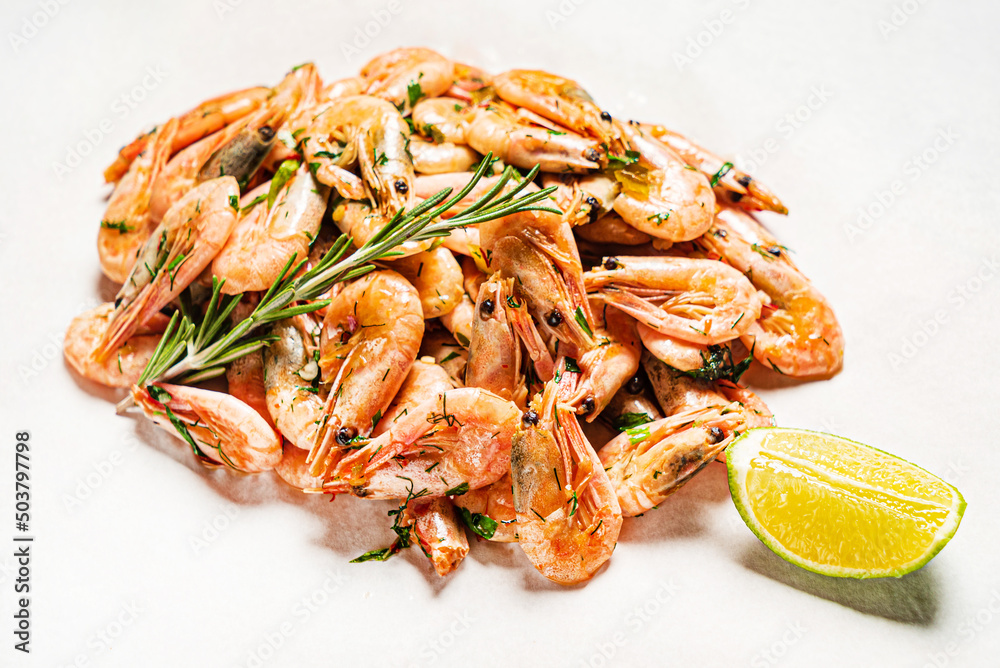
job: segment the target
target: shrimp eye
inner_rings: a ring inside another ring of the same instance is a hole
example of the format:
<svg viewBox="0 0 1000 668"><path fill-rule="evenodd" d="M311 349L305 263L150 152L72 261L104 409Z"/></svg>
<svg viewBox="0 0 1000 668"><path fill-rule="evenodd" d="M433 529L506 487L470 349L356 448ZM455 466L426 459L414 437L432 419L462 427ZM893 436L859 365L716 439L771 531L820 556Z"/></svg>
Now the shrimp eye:
<svg viewBox="0 0 1000 668"><path fill-rule="evenodd" d="M781 255L781 248L778 246L772 246L767 249L768 253L769 253L777 257Z"/></svg>
<svg viewBox="0 0 1000 668"><path fill-rule="evenodd" d="M602 111L600 116L603 121L611 122L612 118L609 112L605 111Z"/></svg>
<svg viewBox="0 0 1000 668"><path fill-rule="evenodd" d="M343 427L338 430L336 437L337 442L342 445L347 445L354 439L357 434L355 429L348 427Z"/></svg>
<svg viewBox="0 0 1000 668"><path fill-rule="evenodd" d="M718 427L712 427L709 432L710 440L712 444L719 443L724 437L723 431Z"/></svg>
<svg viewBox="0 0 1000 668"><path fill-rule="evenodd" d="M593 162L598 162L600 158L600 153L596 149L590 148L584 152L584 156L586 160Z"/></svg>
<svg viewBox="0 0 1000 668"><path fill-rule="evenodd" d="M587 195L585 202L589 207L589 222L595 223L600 213L600 203L595 197Z"/></svg>
<svg viewBox="0 0 1000 668"><path fill-rule="evenodd" d="M594 411L596 406L595 401L593 396L589 396L584 399L581 405L584 414L589 414Z"/></svg>
<svg viewBox="0 0 1000 668"><path fill-rule="evenodd" d="M642 377L638 375L634 375L627 383L625 387L626 391L632 394L638 394L643 391L644 383Z"/></svg>
<svg viewBox="0 0 1000 668"><path fill-rule="evenodd" d="M272 140L275 135L275 131L269 126L262 126L258 131L259 136L264 142L268 142Z"/></svg>
<svg viewBox="0 0 1000 668"><path fill-rule="evenodd" d="M491 299L485 299L481 306L481 312L485 315L490 315L494 312L495 308L495 302Z"/></svg>
<svg viewBox="0 0 1000 668"><path fill-rule="evenodd" d="M546 321L550 327L554 327L558 326L562 323L563 319L562 314L558 310L554 310L546 316Z"/></svg>
<svg viewBox="0 0 1000 668"><path fill-rule="evenodd" d="M537 425L539 421L539 417L537 413L534 409L530 409L526 412L525 412L522 418L522 423L527 426L532 426Z"/></svg>
<svg viewBox="0 0 1000 668"><path fill-rule="evenodd" d="M617 258L613 257L609 257L604 260L603 266L607 270L613 270L619 268L620 264Z"/></svg>
<svg viewBox="0 0 1000 668"><path fill-rule="evenodd" d="M401 180L397 180L394 184L396 191L401 194L406 194L408 191L408 186L405 182Z"/></svg>
<svg viewBox="0 0 1000 668"><path fill-rule="evenodd" d="M738 183L745 187L749 186L753 178L749 175L745 174L736 179Z"/></svg>

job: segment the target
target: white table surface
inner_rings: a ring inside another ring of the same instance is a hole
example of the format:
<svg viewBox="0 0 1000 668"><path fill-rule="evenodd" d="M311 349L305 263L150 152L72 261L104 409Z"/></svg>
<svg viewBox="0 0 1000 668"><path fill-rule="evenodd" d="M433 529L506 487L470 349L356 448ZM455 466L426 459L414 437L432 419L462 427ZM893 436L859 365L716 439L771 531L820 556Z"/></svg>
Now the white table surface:
<svg viewBox="0 0 1000 668"><path fill-rule="evenodd" d="M996 2L721 0L707 3L4 2L1 49L3 159L0 160L0 666L998 666L1000 653L1000 430L996 329L1000 327ZM713 465L656 511L626 523L610 565L585 587L563 589L540 578L517 547L477 542L456 574L438 579L416 549L386 563L348 564L350 558L390 542L385 503L297 496L272 474L240 477L200 467L183 447L139 419L116 417L110 402L116 395L77 380L63 364L58 343L75 313L111 295L101 277L94 244L107 190L100 173L119 147L139 132L209 96L256 83L275 83L292 66L313 59L328 80L351 74L378 52L402 45L425 45L496 72L516 66L543 68L578 79L614 115L663 121L748 166L791 206L789 217L766 220L833 303L847 336L845 370L827 383L770 382L760 390L781 424L832 431L896 453L956 483L969 503L955 540L925 569L899 580L839 581L789 566L763 547L738 518L720 465ZM32 654L13 651L13 433L31 430L34 546L32 572ZM351 44L369 24L370 43Z"/></svg>

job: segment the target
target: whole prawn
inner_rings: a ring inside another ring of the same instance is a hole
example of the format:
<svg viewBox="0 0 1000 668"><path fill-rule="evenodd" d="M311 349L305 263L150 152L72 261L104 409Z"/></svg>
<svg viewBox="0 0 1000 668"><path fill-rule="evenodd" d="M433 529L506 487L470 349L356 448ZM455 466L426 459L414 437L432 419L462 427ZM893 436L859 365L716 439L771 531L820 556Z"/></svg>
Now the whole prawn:
<svg viewBox="0 0 1000 668"><path fill-rule="evenodd" d="M224 176L201 184L189 192L175 204L140 250L137 260L116 298L116 306L107 330L94 354L96 360L104 360L198 277L222 248L235 226L237 218L234 205L239 195L239 186L232 176Z"/></svg>
<svg viewBox="0 0 1000 668"><path fill-rule="evenodd" d="M385 432L361 444L342 458L328 475L322 490L332 493L347 493L366 498L403 498L416 489L428 496L442 496L459 494L494 483L509 470L512 438L522 412L511 402L480 388L459 388L442 392L410 410Z"/></svg>
<svg viewBox="0 0 1000 668"><path fill-rule="evenodd" d="M511 474L519 544L534 566L548 579L563 585L577 584L589 580L613 553L622 524L622 513L615 490L596 454L584 435L571 408L558 404L558 384L554 379L546 385L544 393L535 399L514 436L511 452Z"/></svg>
<svg viewBox="0 0 1000 668"><path fill-rule="evenodd" d="M789 259L787 249L783 247L749 214L735 209L723 209L718 214L712 230L703 237L700 243L740 271L768 298L758 318L754 318L740 337L758 361L781 374L793 376L814 376L835 374L842 366L844 346L843 332L829 302Z"/></svg>
<svg viewBox="0 0 1000 668"><path fill-rule="evenodd" d="M753 285L739 272L721 262L683 257L621 257L606 257L601 267L586 273L584 277L588 289L600 291L600 298L657 331L692 343L715 344L731 340L745 333L760 314L761 304ZM655 306L649 298L658 298L661 302Z"/></svg>
<svg viewBox="0 0 1000 668"><path fill-rule="evenodd" d="M398 273L387 270L373 271L348 285L332 300L323 321L319 363L324 383L331 388L309 458L312 476L330 471L346 448L358 437L365 437L370 433L404 381L417 356L424 330L423 310L416 289Z"/></svg>

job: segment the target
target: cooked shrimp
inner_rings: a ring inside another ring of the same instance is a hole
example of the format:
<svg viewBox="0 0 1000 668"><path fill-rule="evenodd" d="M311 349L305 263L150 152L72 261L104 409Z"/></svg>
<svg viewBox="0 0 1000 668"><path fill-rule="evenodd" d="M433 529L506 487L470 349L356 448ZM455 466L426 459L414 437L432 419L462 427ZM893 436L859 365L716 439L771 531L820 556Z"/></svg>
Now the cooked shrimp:
<svg viewBox="0 0 1000 668"><path fill-rule="evenodd" d="M254 409L273 427L275 426L267 406L265 380L264 359L262 351L258 350L230 362L226 369L228 392ZM244 296L234 309L230 317L234 324L250 316L259 301L259 297L255 292Z"/></svg>
<svg viewBox="0 0 1000 668"><path fill-rule="evenodd" d="M534 369L534 378L527 376L529 396L541 390L541 387L534 387L532 383L543 383L552 378L555 372L555 362L546 340L538 329L534 320L530 314L527 302L513 284L507 284L502 294L506 318L517 335ZM558 351L560 341L554 341L553 348ZM573 351L578 352L583 349L572 346L568 347Z"/></svg>
<svg viewBox="0 0 1000 668"><path fill-rule="evenodd" d="M738 385L730 379L712 379L712 375L703 373L699 379L670 367L647 352L643 352L642 364L657 402L667 417L687 411L724 405L734 401L740 402L747 428L754 427L773 426L773 414L763 401L751 391ZM721 452L716 458L723 459Z"/></svg>
<svg viewBox="0 0 1000 668"><path fill-rule="evenodd" d="M681 371L693 371L703 366L707 347L679 339L659 332L641 323L638 323L638 333L645 349L649 350L654 356L672 367Z"/></svg>
<svg viewBox="0 0 1000 668"><path fill-rule="evenodd" d="M649 243L653 237L628 225L617 213L611 213L603 216L593 223L584 224L574 228L575 234L584 240L599 244L619 244L625 246L635 246Z"/></svg>
<svg viewBox="0 0 1000 668"><path fill-rule="evenodd" d="M757 360L781 374L793 376L829 375L839 370L843 360L844 341L842 330L828 301L788 258L788 252L750 215L734 209L722 209L712 230L700 242L748 276L752 283L770 299L759 315L741 335L741 339Z"/></svg>
<svg viewBox="0 0 1000 668"><path fill-rule="evenodd" d="M342 200L333 210L331 214L332 219L340 231L351 236L355 245L360 247L380 231L389 220L371 208L368 202L351 200ZM418 242L408 240L393 249L404 257L426 251L433 245L432 240L426 240Z"/></svg>
<svg viewBox="0 0 1000 668"><path fill-rule="evenodd" d="M622 516L615 490L570 408L557 404L558 384L552 380L546 386L543 394L535 398L520 427L514 435L511 452L511 474L519 544L534 566L548 579L566 585L581 583L591 578L612 554L621 528Z"/></svg>
<svg viewBox="0 0 1000 668"><path fill-rule="evenodd" d="M354 96L363 94L366 86L365 80L360 77L349 77L332 82L323 89L321 99L327 101L343 97Z"/></svg>
<svg viewBox="0 0 1000 668"><path fill-rule="evenodd" d="M226 373L228 392L236 398L242 401L255 410L274 428L273 420L268 410L266 400L265 377L263 355L261 351L255 351L233 361L227 366Z"/></svg>
<svg viewBox="0 0 1000 668"><path fill-rule="evenodd" d="M519 289L527 299L532 312L544 333L576 348L576 354L581 354L593 346L593 320L583 281L582 267L570 226L558 216L548 212L530 211L479 224L482 243L492 270L500 272L502 276L519 279Z"/></svg>
<svg viewBox="0 0 1000 668"><path fill-rule="evenodd" d="M141 249L132 271L116 297L116 308L107 330L95 355L98 361L106 359L152 317L177 296L206 268L225 243L236 224L237 215L233 204L239 196L239 186L233 177L225 176L204 183L187 193L168 213Z"/></svg>
<svg viewBox="0 0 1000 668"><path fill-rule="evenodd" d="M439 247L431 250L392 260L386 264L407 279L418 292L425 319L442 316L452 312L461 302L464 291L462 270L454 256L447 248Z"/></svg>
<svg viewBox="0 0 1000 668"><path fill-rule="evenodd" d="M494 542L517 542L516 513L513 502L513 494L510 474L506 473L503 477L490 485L474 490L453 499L455 505L466 510L472 515L479 514L495 521L497 525L492 535L487 539Z"/></svg>
<svg viewBox="0 0 1000 668"><path fill-rule="evenodd" d="M320 369L313 354L318 350L319 326L309 315L295 318L278 321L273 326L271 332L277 339L264 350L264 385L267 410L281 434L296 447L308 452L312 446L323 415L327 391L319 382Z"/></svg>
<svg viewBox="0 0 1000 668"><path fill-rule="evenodd" d="M98 360L92 355L105 335L114 310L114 303L106 303L74 317L66 332L63 345L65 360L77 373L89 380L108 387L128 387L137 382L159 342L161 329L157 333L133 335L103 361Z"/></svg>
<svg viewBox="0 0 1000 668"><path fill-rule="evenodd" d="M415 179L415 192L417 197L423 199L429 198L445 188L450 188L455 192L462 190L475 175L471 172L457 172L452 173L429 175L418 175ZM493 176L480 179L469 193L453 207L443 214L444 219L464 210L496 185L502 176L498 174ZM529 193L539 189L533 184L529 184L523 192ZM509 189L514 186L508 184ZM475 230L475 227L469 229Z"/></svg>
<svg viewBox="0 0 1000 668"><path fill-rule="evenodd" d="M464 528L458 518L452 501L445 497L418 499L409 503L404 512L403 525L412 525L412 533L421 549L428 558L438 575L443 577L451 573L468 554L469 545Z"/></svg>
<svg viewBox="0 0 1000 668"><path fill-rule="evenodd" d="M471 171L431 175L418 175L415 180L417 198L426 199L446 188L450 188L455 192L462 190L473 176ZM472 255L482 244L478 225L453 229L448 236L443 238L442 244L454 252L467 256ZM485 177L478 182L471 191L450 209L442 214L442 218L449 218L466 209L493 187L501 176ZM539 189L533 184L528 184L523 192L529 193ZM498 168L494 164L494 172Z"/></svg>
<svg viewBox="0 0 1000 668"><path fill-rule="evenodd" d="M468 356L468 342L464 345L456 341L455 337L442 327L431 321L420 346L420 357L429 356L446 371L452 383L457 387L464 386Z"/></svg>
<svg viewBox="0 0 1000 668"><path fill-rule="evenodd" d="M416 360L407 375L405 380L385 412L372 431L371 436L376 437L389 430L394 423L428 398L455 387L445 369L434 361L433 357L423 357Z"/></svg>
<svg viewBox="0 0 1000 668"><path fill-rule="evenodd" d="M274 470L282 480L299 490L309 490L319 488L322 484L322 477L314 477L309 474L307 461L308 451L295 446L286 440L283 445L282 460L276 465Z"/></svg>
<svg viewBox="0 0 1000 668"><path fill-rule="evenodd" d="M506 399L512 400L520 408L525 408L528 391L522 369L521 345L512 323L508 317L507 298L512 297L514 279L503 279L495 275L480 290L479 299L474 309L468 367L466 371L466 386L486 389Z"/></svg>
<svg viewBox="0 0 1000 668"><path fill-rule="evenodd" d="M467 143L466 136L469 118L465 111L466 107L453 98L443 97L423 98L412 109L412 120L417 130L423 135L432 139L436 142L446 142L462 145Z"/></svg>
<svg viewBox="0 0 1000 668"><path fill-rule="evenodd" d="M174 136L170 152L172 154L240 119L257 109L266 101L271 89L264 87L255 87L233 92L207 100L177 118L177 131ZM104 172L105 181L109 183L118 181L128 170L135 158L145 151L154 136L155 131L143 134L121 149L117 158Z"/></svg>
<svg viewBox="0 0 1000 668"><path fill-rule="evenodd" d="M510 107L500 102L494 102L485 107L477 108L466 133L468 144L483 155L490 152L505 163L522 168L531 168L537 164L542 171L571 172L583 172L599 168L600 155L597 142L570 131L556 132L529 123L516 115Z"/></svg>
<svg viewBox="0 0 1000 668"><path fill-rule="evenodd" d="M455 68L452 62L434 51L424 48L401 48L378 55L361 68L361 75L367 82L366 93L386 100L405 113L409 113L418 100L425 97L432 98L440 96L450 88L454 80Z"/></svg>
<svg viewBox="0 0 1000 668"><path fill-rule="evenodd" d="M100 226L98 237L98 253L103 273L114 282L123 283L134 265L138 251L150 236L159 219L152 215L150 200L151 187L167 163L178 125L177 121L173 119L166 124L153 130L147 137L144 150L130 164L126 173L118 182L112 194Z"/></svg>
<svg viewBox="0 0 1000 668"><path fill-rule="evenodd" d="M440 317L440 322L455 338L464 347L469 348L474 325L475 304L467 294L463 291L458 306Z"/></svg>
<svg viewBox="0 0 1000 668"><path fill-rule="evenodd" d="M481 244L479 232L476 226L460 227L452 229L447 236L441 239L442 245L455 253L468 257L472 256L474 248L478 248ZM452 217L450 215L441 217Z"/></svg>
<svg viewBox="0 0 1000 668"><path fill-rule="evenodd" d="M591 137L604 146L604 150L614 156L622 156L627 148L619 129L612 121L610 114L601 111L590 96L577 82L542 71L532 70L510 70L494 77L492 83L497 95L508 103L525 108L585 136Z"/></svg>
<svg viewBox="0 0 1000 668"><path fill-rule="evenodd" d="M413 165L407 149L410 132L404 119L392 104L372 96L350 96L335 99L316 117L307 132L309 139L305 144L306 163L317 163L316 176L322 183L335 187L344 198L357 200L367 198L387 222L400 208L409 208L413 201ZM347 170L356 165L360 173L360 178Z"/></svg>
<svg viewBox="0 0 1000 668"><path fill-rule="evenodd" d="M167 384L154 384L146 387L132 386L130 395L149 419L168 432L187 442L199 459L208 464L223 464L234 469L251 473L272 469L280 462L282 455L280 438L262 417L252 408L228 394L191 387Z"/></svg>
<svg viewBox="0 0 1000 668"><path fill-rule="evenodd" d="M617 431L623 431L627 428L660 419L664 416L662 411L654 395L644 372L640 369L635 375L624 384L612 398L600 416L603 421Z"/></svg>
<svg viewBox="0 0 1000 668"><path fill-rule="evenodd" d="M330 190L317 182L306 165L302 164L272 197L268 194L262 202L258 198L277 185L272 180L245 196L241 202L240 217L232 234L212 263L213 274L226 281L221 290L226 294L238 294L250 291L265 291L275 282L291 258L306 258L310 244L317 238ZM283 164L294 168L296 161Z"/></svg>
<svg viewBox="0 0 1000 668"><path fill-rule="evenodd" d="M736 340L716 345L705 345L688 342L658 332L640 323L638 327L640 337L646 350L652 355L674 369L684 372L696 372L691 375L710 380L722 378L738 378L749 366L749 354L742 360L739 356L743 351L742 344L737 351L734 345Z"/></svg>
<svg viewBox="0 0 1000 668"><path fill-rule="evenodd" d="M279 165L286 160L301 158L298 140L311 124L313 116L318 112L318 105L329 100L324 95L323 83L316 68L313 63L306 63L293 69L289 76L294 78L294 84L297 99L293 103L288 120L277 134L277 140L263 163L269 170L276 171ZM284 84L285 88L290 88L294 85L290 81Z"/></svg>
<svg viewBox="0 0 1000 668"><path fill-rule="evenodd" d="M583 225L594 222L610 213L615 199L621 191L619 181L605 174L578 175L545 173L541 176L542 187L556 186L557 190L551 196L555 201L556 205L563 213L564 219L574 226Z"/></svg>
<svg viewBox="0 0 1000 668"><path fill-rule="evenodd" d="M579 413L585 416L588 422L592 422L604 409L617 391L635 375L639 367L642 347L636 332L636 323L632 318L616 309L595 303L592 307L597 327L594 332L598 344L576 360L581 372L575 393L569 398L569 403L578 407Z"/></svg>
<svg viewBox="0 0 1000 668"><path fill-rule="evenodd" d="M642 124L642 130L666 145L683 158L687 164L697 169L710 179L717 196L722 198L738 207L753 210L765 209L781 214L788 214L785 205L761 183L750 175L736 168L729 162L698 145L682 135L659 125Z"/></svg>
<svg viewBox="0 0 1000 668"><path fill-rule="evenodd" d="M654 394L666 417L690 410L728 404L729 400L724 397L713 382L695 378L680 371L664 363L648 352L642 354L642 364Z"/></svg>
<svg viewBox="0 0 1000 668"><path fill-rule="evenodd" d="M579 298L575 277L568 279L548 260L547 256L518 237L506 237L493 246L493 262L496 269L502 276L516 278L521 281L520 290L526 296L532 312L544 332L575 348L575 354L582 354L594 346L589 306L584 310L586 299Z"/></svg>
<svg viewBox="0 0 1000 668"><path fill-rule="evenodd" d="M602 299L659 332L687 341L702 344L718 344L735 338L745 333L760 314L760 300L755 290L745 276L721 262L683 257L607 257L601 268L585 273L587 289L598 289ZM665 299L657 306L647 300L654 297Z"/></svg>
<svg viewBox="0 0 1000 668"><path fill-rule="evenodd" d="M480 162L481 157L478 153L467 146L455 144L448 142L437 143L424 140L418 137L410 139L409 147L415 172L426 174L432 174L462 172L468 170Z"/></svg>
<svg viewBox="0 0 1000 668"><path fill-rule="evenodd" d="M331 471L341 453L355 438L367 436L402 384L416 358L424 331L423 313L417 290L398 273L386 269L369 273L349 285L332 300L324 318L319 361L323 382L331 388L310 457L312 475Z"/></svg>
<svg viewBox="0 0 1000 668"><path fill-rule="evenodd" d="M177 201L199 183L223 175L233 176L239 183L246 183L270 151L274 143L279 129L294 108L301 93L287 77L279 86L267 105L190 145L173 156L152 184L150 204L153 220L158 222Z"/></svg>
<svg viewBox="0 0 1000 668"><path fill-rule="evenodd" d="M679 156L663 144L644 135L635 124L617 124L639 155L638 161L614 171L614 175L622 184L622 194L614 200L614 208L629 225L654 237L676 242L696 239L710 227L715 209L715 198L708 179L701 173L689 168Z"/></svg>
<svg viewBox="0 0 1000 668"><path fill-rule="evenodd" d="M459 388L440 393L414 408L392 425L389 430L343 457L329 475L323 489L327 492L351 494L367 498L403 498L413 490L426 490L426 497L459 494L491 484L501 478L509 469L512 437L521 417L521 411L511 402L479 388Z"/></svg>
<svg viewBox="0 0 1000 668"><path fill-rule="evenodd" d="M623 513L627 516L635 516L652 509L689 480L722 452L735 436L749 428L770 424L770 415L758 415L754 407L745 405L742 401L746 390L720 382L720 401L701 407L688 408L665 418L629 429L605 445L599 453L601 462L617 492Z"/></svg>
<svg viewBox="0 0 1000 668"><path fill-rule="evenodd" d="M464 287L466 292L473 302L478 301L478 297L481 286L488 280L488 276L480 270L473 258L469 256L461 257L460 263L463 274Z"/></svg>
<svg viewBox="0 0 1000 668"><path fill-rule="evenodd" d="M490 74L478 67L459 62L455 62L454 83L447 93L451 96L458 96L459 92L468 93L474 92L482 89L487 86L491 85L492 77ZM460 99L469 99L463 97Z"/></svg>

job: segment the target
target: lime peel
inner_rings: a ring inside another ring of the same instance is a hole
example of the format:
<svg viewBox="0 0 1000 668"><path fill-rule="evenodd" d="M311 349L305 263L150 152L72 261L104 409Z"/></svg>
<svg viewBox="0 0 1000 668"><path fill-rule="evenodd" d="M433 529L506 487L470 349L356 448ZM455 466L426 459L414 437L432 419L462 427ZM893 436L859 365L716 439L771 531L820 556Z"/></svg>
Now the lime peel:
<svg viewBox="0 0 1000 668"><path fill-rule="evenodd" d="M854 578L899 577L922 567L940 551L956 532L967 504L958 489L922 468L883 451L838 436L799 429L767 427L749 430L732 442L725 453L732 499L745 523L769 549L793 564L823 575Z"/></svg>

